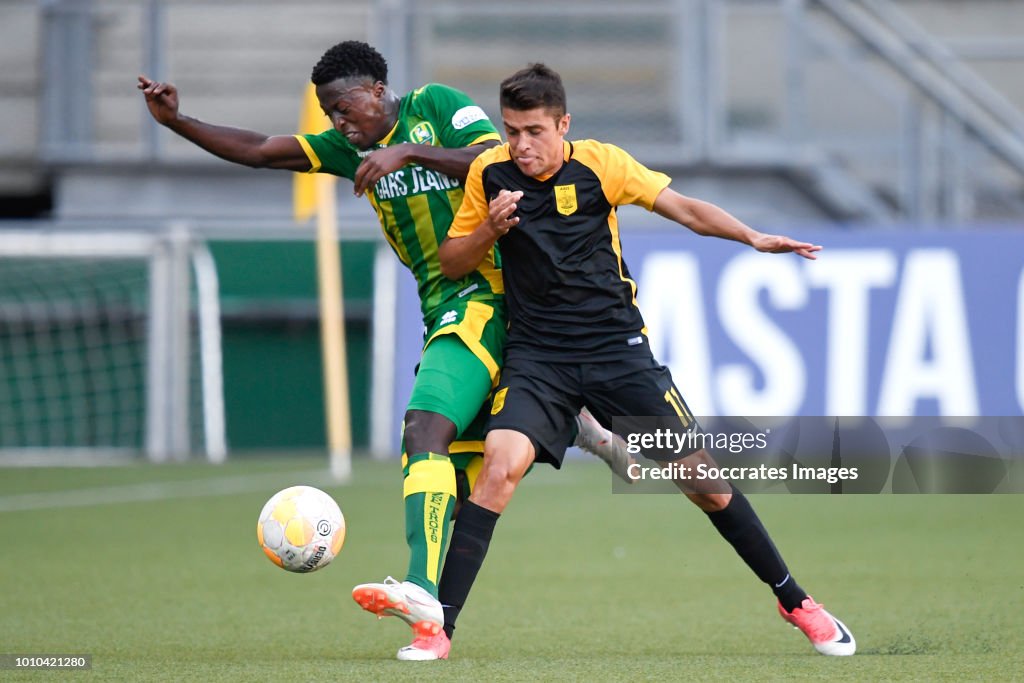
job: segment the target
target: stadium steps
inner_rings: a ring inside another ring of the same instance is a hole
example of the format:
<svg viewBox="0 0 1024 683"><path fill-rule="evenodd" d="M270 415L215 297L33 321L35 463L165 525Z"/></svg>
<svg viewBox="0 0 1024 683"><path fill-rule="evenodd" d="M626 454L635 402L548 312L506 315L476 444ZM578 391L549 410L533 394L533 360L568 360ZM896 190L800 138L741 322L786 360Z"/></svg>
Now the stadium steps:
<svg viewBox="0 0 1024 683"><path fill-rule="evenodd" d="M0 73L0 127L0 195L32 192L42 184L42 170L37 160L40 119L40 83L38 55L36 49L26 49L24 36L37 36L40 30L40 19L37 4L34 0L7 0L0 11Z"/></svg>

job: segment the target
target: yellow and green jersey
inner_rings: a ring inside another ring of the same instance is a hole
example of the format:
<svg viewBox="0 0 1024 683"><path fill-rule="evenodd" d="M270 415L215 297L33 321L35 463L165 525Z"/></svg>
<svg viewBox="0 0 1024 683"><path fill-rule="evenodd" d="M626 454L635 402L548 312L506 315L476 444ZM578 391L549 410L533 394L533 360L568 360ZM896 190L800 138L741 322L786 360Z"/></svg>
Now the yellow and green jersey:
<svg viewBox="0 0 1024 683"><path fill-rule="evenodd" d="M367 195L378 217L384 234L397 256L412 272L416 279L424 320L427 325L452 304L469 300L492 300L503 295L500 259L495 248L475 271L457 281L448 280L441 272L437 251L463 201L463 185L459 180L416 164L410 164L381 178ZM465 93L440 84L428 84L405 95L401 100L396 124L389 134L372 149L361 151L334 129L315 135L297 136L312 165L310 172L324 172L352 179L362 159L377 149L403 143L426 144L449 148L458 148L501 138L486 115Z"/></svg>

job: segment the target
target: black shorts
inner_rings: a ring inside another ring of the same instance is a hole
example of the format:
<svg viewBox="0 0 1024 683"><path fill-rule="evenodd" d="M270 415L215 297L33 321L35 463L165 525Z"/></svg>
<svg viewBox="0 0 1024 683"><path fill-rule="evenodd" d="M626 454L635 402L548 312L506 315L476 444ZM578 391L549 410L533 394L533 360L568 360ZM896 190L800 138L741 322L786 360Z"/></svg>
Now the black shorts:
<svg viewBox="0 0 1024 683"><path fill-rule="evenodd" d="M636 431L644 431L650 427L652 417L665 418L665 424L675 431L697 431L699 427L672 380L669 370L655 361L646 343L613 360L571 363L529 360L518 353L506 360L501 372L501 379L494 397L486 430L509 429L525 434L536 448L536 460L560 467L567 447L571 446L575 435L574 419L584 404L602 424L610 428L614 416L616 431L630 430L629 416L649 418L637 423ZM673 459L687 455L698 448L675 453ZM644 454L653 459L661 459L655 454Z"/></svg>

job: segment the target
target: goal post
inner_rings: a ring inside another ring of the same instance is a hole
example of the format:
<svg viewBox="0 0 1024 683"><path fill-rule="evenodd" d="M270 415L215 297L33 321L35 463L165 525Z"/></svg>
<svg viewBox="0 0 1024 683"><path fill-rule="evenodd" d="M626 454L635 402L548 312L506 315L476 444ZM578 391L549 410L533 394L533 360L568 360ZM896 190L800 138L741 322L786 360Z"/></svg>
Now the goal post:
<svg viewBox="0 0 1024 683"><path fill-rule="evenodd" d="M152 461L179 459L199 452L215 463L226 457L217 272L204 243L192 239L184 225L162 232L122 232L35 230L0 230L0 464L71 464L143 453Z"/></svg>

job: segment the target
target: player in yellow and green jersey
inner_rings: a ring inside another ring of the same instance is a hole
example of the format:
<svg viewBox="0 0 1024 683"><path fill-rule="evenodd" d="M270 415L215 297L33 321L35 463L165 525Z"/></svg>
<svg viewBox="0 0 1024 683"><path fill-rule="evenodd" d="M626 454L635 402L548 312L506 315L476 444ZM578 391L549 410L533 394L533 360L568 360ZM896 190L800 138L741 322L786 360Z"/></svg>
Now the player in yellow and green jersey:
<svg viewBox="0 0 1024 683"><path fill-rule="evenodd" d="M413 627L417 639L437 635L444 621L438 595L439 575L456 498L467 498L482 464L484 407L498 378L506 332L504 298L499 255L495 248L468 275L452 282L441 273L437 252L463 199L463 182L470 164L482 151L499 143L499 135L485 114L467 95L445 85L429 84L399 97L387 84L387 63L375 49L363 42L347 41L326 50L311 74L321 106L334 127L318 135L268 135L235 128L210 124L179 114L177 88L139 76L139 87L155 120L220 158L249 166L329 173L353 180L356 195L366 195L376 212L384 234L397 256L416 277L425 331L422 355L404 421L402 456L407 539L411 557L405 581L362 584L352 594L361 607L378 615L396 615ZM610 433L584 411L577 420L577 444L601 456L622 477L629 458ZM419 659L422 650L410 646L399 651L399 659Z"/></svg>

